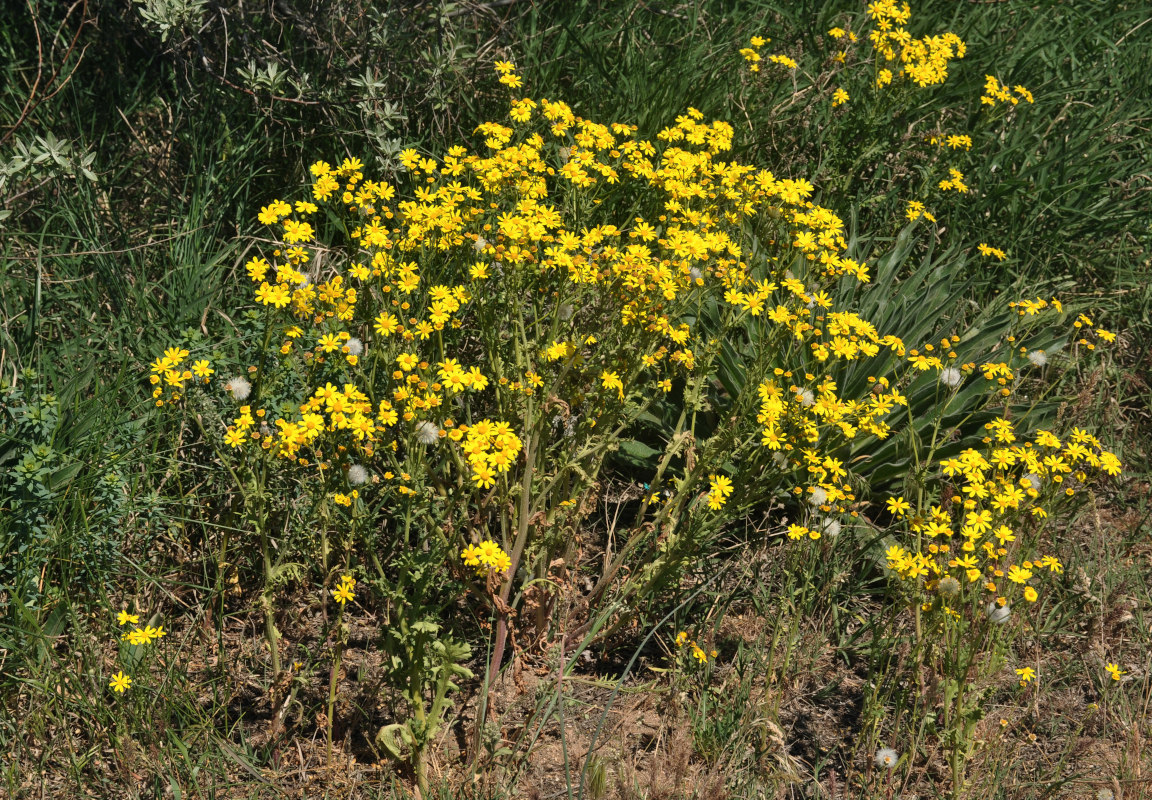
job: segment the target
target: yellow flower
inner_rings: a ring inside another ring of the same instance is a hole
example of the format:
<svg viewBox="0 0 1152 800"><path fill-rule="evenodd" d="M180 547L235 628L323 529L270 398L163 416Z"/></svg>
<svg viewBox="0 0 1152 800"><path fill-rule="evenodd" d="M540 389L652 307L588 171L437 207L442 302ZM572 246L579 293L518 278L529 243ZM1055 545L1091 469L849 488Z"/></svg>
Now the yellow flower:
<svg viewBox="0 0 1152 800"><path fill-rule="evenodd" d="M1106 663L1106 671L1110 674L1112 681L1121 681L1121 675L1126 674L1126 672L1120 669L1119 665L1114 663Z"/></svg>
<svg viewBox="0 0 1152 800"><path fill-rule="evenodd" d="M708 504L710 509L714 510L718 509L724 505L728 497L732 494L733 490L732 481L726 476L713 474L709 476L710 484L710 490L708 496Z"/></svg>
<svg viewBox="0 0 1152 800"><path fill-rule="evenodd" d="M119 611L117 617L118 625L122 626L129 623L138 625L139 619L138 615L130 614L125 610Z"/></svg>
<svg viewBox="0 0 1152 800"><path fill-rule="evenodd" d="M1020 683L1022 686L1035 679L1036 675L1035 671L1032 667L1016 668L1016 673L1019 677Z"/></svg>
<svg viewBox="0 0 1152 800"><path fill-rule="evenodd" d="M353 590L352 592L353 586L342 581L332 593L334 598L343 606L345 603L354 599Z"/></svg>
<svg viewBox="0 0 1152 800"><path fill-rule="evenodd" d="M1031 586L1027 586L1024 590L1024 595L1025 599L1029 602L1036 602L1038 598L1038 594L1036 590Z"/></svg>
<svg viewBox="0 0 1152 800"><path fill-rule="evenodd" d="M833 102L832 103L834 107L844 104L850 99L848 93L842 88L837 88L834 92L832 98Z"/></svg>
<svg viewBox="0 0 1152 800"><path fill-rule="evenodd" d="M122 693L126 691L130 686L132 681L130 677L121 671L119 671L113 676L109 685L115 692Z"/></svg>
<svg viewBox="0 0 1152 800"><path fill-rule="evenodd" d="M1022 584L1032 577L1032 571L1013 564L1009 569L1007 578L1017 584Z"/></svg>
<svg viewBox="0 0 1152 800"><path fill-rule="evenodd" d="M618 374L614 371L603 371L600 377L603 387L607 389L617 389L621 400L623 397L623 384Z"/></svg>
<svg viewBox="0 0 1152 800"><path fill-rule="evenodd" d="M887 507L890 512L895 515L901 517L910 509L910 505L902 496L895 498L889 498L886 502Z"/></svg>

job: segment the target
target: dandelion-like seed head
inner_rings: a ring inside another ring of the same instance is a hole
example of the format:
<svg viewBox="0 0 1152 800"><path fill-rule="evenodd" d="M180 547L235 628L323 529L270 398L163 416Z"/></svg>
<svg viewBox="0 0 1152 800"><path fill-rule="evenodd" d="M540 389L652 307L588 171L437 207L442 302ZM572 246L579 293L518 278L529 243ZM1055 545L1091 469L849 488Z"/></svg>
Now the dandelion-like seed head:
<svg viewBox="0 0 1152 800"><path fill-rule="evenodd" d="M1027 356L1028 361L1033 365L1037 367L1044 367L1048 362L1048 358L1047 353L1043 350L1038 349L1028 353Z"/></svg>
<svg viewBox="0 0 1152 800"><path fill-rule="evenodd" d="M229 379L224 385L225 390L231 395L234 400L241 401L246 400L249 396L251 392L251 385L249 381L240 376L236 376Z"/></svg>
<svg viewBox="0 0 1152 800"><path fill-rule="evenodd" d="M1041 481L1038 475L1033 473L1025 474L1022 479L1028 481L1030 488L1035 489L1039 489Z"/></svg>
<svg viewBox="0 0 1152 800"><path fill-rule="evenodd" d="M953 367L948 367L941 371L940 375L940 379L943 384L950 388L956 388L963 382L963 376L960 370Z"/></svg>
<svg viewBox="0 0 1152 800"><path fill-rule="evenodd" d="M797 396L803 406L808 407L814 405L815 401L814 393L809 389L805 388L800 390L797 394Z"/></svg>
<svg viewBox="0 0 1152 800"><path fill-rule="evenodd" d="M367 470L362 466L358 464L354 464L349 467L347 474L348 481L352 485L363 485L368 479L369 475Z"/></svg>
<svg viewBox="0 0 1152 800"><path fill-rule="evenodd" d="M422 421L416 427L417 440L424 445L432 445L438 442L440 430L438 426L431 422L427 421Z"/></svg>
<svg viewBox="0 0 1152 800"><path fill-rule="evenodd" d="M952 597L958 594L960 590L960 582L954 577L948 576L941 578L938 585L940 593L945 596Z"/></svg>
<svg viewBox="0 0 1152 800"><path fill-rule="evenodd" d="M1010 605L1006 604L1002 607L995 602L989 602L987 609L987 613L988 619L994 624L1001 625L1008 621L1011 614L1011 610Z"/></svg>
<svg viewBox="0 0 1152 800"><path fill-rule="evenodd" d="M837 520L830 517L825 517L818 524L818 528L825 536L834 537L838 535L842 529L841 523Z"/></svg>
<svg viewBox="0 0 1152 800"><path fill-rule="evenodd" d="M363 344L361 340L357 338L350 338L344 345L349 355L358 356L363 353Z"/></svg>
<svg viewBox="0 0 1152 800"><path fill-rule="evenodd" d="M483 236L478 236L473 248L478 252L482 252L489 243Z"/></svg>
<svg viewBox="0 0 1152 800"><path fill-rule="evenodd" d="M562 305L559 309L558 314L560 319L565 321L570 320L574 313L574 306L569 303Z"/></svg>
<svg viewBox="0 0 1152 800"><path fill-rule="evenodd" d="M701 270L697 267L691 267L689 273L692 280L696 281L701 279L703 274Z"/></svg>
<svg viewBox="0 0 1152 800"><path fill-rule="evenodd" d="M812 492L809 501L813 506L819 506L824 505L827 501L827 493L822 487L816 487Z"/></svg>
<svg viewBox="0 0 1152 800"><path fill-rule="evenodd" d="M882 769L893 769L899 760L899 754L894 750L890 748L881 748L877 750L874 758L876 766Z"/></svg>
<svg viewBox="0 0 1152 800"><path fill-rule="evenodd" d="M1097 793L1096 800L1114 800L1114 793L1111 789L1105 788L1101 788Z"/></svg>

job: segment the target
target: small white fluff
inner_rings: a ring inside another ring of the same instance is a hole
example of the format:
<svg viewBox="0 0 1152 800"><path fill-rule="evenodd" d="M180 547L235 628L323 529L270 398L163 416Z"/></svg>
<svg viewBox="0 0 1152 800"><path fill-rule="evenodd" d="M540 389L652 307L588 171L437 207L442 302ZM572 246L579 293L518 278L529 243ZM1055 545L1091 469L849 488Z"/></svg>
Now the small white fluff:
<svg viewBox="0 0 1152 800"><path fill-rule="evenodd" d="M817 529L823 533L823 535L830 537L835 537L842 531L842 524L837 520L830 517L824 517L818 524Z"/></svg>
<svg viewBox="0 0 1152 800"><path fill-rule="evenodd" d="M420 443L430 446L438 442L440 430L438 426L428 421L421 421L416 427L417 438Z"/></svg>
<svg viewBox="0 0 1152 800"><path fill-rule="evenodd" d="M368 479L368 471L362 466L358 464L353 464L348 468L347 477L349 484L356 486L366 483Z"/></svg>
<svg viewBox="0 0 1152 800"><path fill-rule="evenodd" d="M819 506L824 505L827 501L827 491L820 487L816 487L812 492L809 499L809 503L814 506Z"/></svg>
<svg viewBox="0 0 1152 800"><path fill-rule="evenodd" d="M695 282L702 279L703 275L702 271L697 267L693 266L695 267L691 267L689 272L691 280Z"/></svg>
<svg viewBox="0 0 1152 800"><path fill-rule="evenodd" d="M951 597L958 594L961 587L959 581L955 578L951 576L945 576L939 580L938 586L940 593L946 596Z"/></svg>
<svg viewBox="0 0 1152 800"><path fill-rule="evenodd" d="M815 401L814 393L809 389L805 388L797 392L797 396L803 406L808 407L812 406Z"/></svg>
<svg viewBox="0 0 1152 800"><path fill-rule="evenodd" d="M1029 488L1039 490L1041 483L1040 477L1033 473L1028 473L1022 477L1022 481L1028 481L1029 485Z"/></svg>
<svg viewBox="0 0 1152 800"><path fill-rule="evenodd" d="M1027 354L1027 357L1030 363L1037 367L1044 367L1048 362L1048 358L1047 353L1043 350L1038 349Z"/></svg>
<svg viewBox="0 0 1152 800"><path fill-rule="evenodd" d="M224 388L235 400L242 401L248 398L251 392L251 385L248 380L239 376L235 376L226 381Z"/></svg>
<svg viewBox="0 0 1152 800"><path fill-rule="evenodd" d="M363 342L358 338L354 337L345 342L344 348L349 355L356 356L360 356L363 352Z"/></svg>
<svg viewBox="0 0 1152 800"><path fill-rule="evenodd" d="M1000 625L1005 623L1009 619L1011 612L1010 605L999 606L995 601L988 603L987 612L988 619L994 624Z"/></svg>
<svg viewBox="0 0 1152 800"><path fill-rule="evenodd" d="M952 367L948 367L940 372L940 381L950 388L957 388L963 381L963 376L959 369Z"/></svg>
<svg viewBox="0 0 1152 800"><path fill-rule="evenodd" d="M479 236L474 244L474 249L478 252L482 252L489 243L483 236Z"/></svg>
<svg viewBox="0 0 1152 800"><path fill-rule="evenodd" d="M882 769L893 769L897 764L899 760L899 754L894 750L890 748L881 748L877 750L874 758L876 766Z"/></svg>
<svg viewBox="0 0 1152 800"><path fill-rule="evenodd" d="M574 308L572 304L563 304L558 311L558 315L560 319L566 321L571 319L574 313Z"/></svg>

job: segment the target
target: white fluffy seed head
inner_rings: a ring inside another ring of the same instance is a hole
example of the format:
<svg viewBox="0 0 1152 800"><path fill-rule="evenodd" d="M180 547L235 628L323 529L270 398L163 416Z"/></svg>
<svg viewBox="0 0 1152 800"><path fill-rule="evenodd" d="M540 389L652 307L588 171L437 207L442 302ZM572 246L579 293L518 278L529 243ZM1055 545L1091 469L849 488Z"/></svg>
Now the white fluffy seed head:
<svg viewBox="0 0 1152 800"><path fill-rule="evenodd" d="M941 371L940 376L941 382L950 388L955 388L961 384L963 380L963 376L959 369L952 367L948 367Z"/></svg>
<svg viewBox="0 0 1152 800"><path fill-rule="evenodd" d="M797 392L797 397L803 406L808 407L812 406L815 402L814 393L809 389L805 388Z"/></svg>
<svg viewBox="0 0 1152 800"><path fill-rule="evenodd" d="M820 487L816 487L812 492L809 501L811 505L816 506L824 505L827 501L827 491Z"/></svg>
<svg viewBox="0 0 1152 800"><path fill-rule="evenodd" d="M893 769L899 761L899 754L894 750L890 748L881 748L877 750L874 758L876 766L882 769Z"/></svg>
<svg viewBox="0 0 1152 800"><path fill-rule="evenodd" d="M834 537L838 535L842 529L841 523L836 519L829 517L824 517L818 524L818 528L825 536Z"/></svg>
<svg viewBox="0 0 1152 800"><path fill-rule="evenodd" d="M251 385L248 380L240 376L236 376L229 379L224 385L225 390L237 401L242 401L248 398L251 392Z"/></svg>
<svg viewBox="0 0 1152 800"><path fill-rule="evenodd" d="M951 576L946 576L940 579L938 586L940 593L948 597L952 597L958 594L961 587L959 581L955 578Z"/></svg>
<svg viewBox="0 0 1152 800"><path fill-rule="evenodd" d="M995 601L988 603L987 612L988 619L994 624L1000 625L1005 623L1009 619L1011 612L1010 605L999 606Z"/></svg>
<svg viewBox="0 0 1152 800"><path fill-rule="evenodd" d="M345 343L344 347L349 355L360 356L363 352L363 344L361 340L357 338L351 338Z"/></svg>
<svg viewBox="0 0 1152 800"><path fill-rule="evenodd" d="M361 485L367 482L368 478L368 471L362 466L358 464L349 466L347 474L348 482L352 485Z"/></svg>
<svg viewBox="0 0 1152 800"><path fill-rule="evenodd" d="M1048 358L1047 353L1043 350L1038 349L1028 353L1027 358L1031 364L1037 367L1044 367L1048 362Z"/></svg>
<svg viewBox="0 0 1152 800"><path fill-rule="evenodd" d="M435 424L428 421L421 421L416 427L417 438L420 443L427 445L432 445L438 442L440 430Z"/></svg>

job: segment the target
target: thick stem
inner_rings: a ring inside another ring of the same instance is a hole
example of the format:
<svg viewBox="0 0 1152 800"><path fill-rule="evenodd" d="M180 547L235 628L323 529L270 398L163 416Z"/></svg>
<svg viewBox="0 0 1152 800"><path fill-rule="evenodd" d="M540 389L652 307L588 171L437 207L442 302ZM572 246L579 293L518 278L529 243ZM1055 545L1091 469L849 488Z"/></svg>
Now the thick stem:
<svg viewBox="0 0 1152 800"><path fill-rule="evenodd" d="M261 525L260 538L264 569L264 591L262 597L262 603L265 615L265 638L270 650L273 678L278 677L281 671L281 666L278 646L280 635L275 623L274 612L269 589L273 575L273 567L266 534Z"/></svg>

